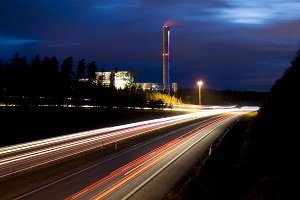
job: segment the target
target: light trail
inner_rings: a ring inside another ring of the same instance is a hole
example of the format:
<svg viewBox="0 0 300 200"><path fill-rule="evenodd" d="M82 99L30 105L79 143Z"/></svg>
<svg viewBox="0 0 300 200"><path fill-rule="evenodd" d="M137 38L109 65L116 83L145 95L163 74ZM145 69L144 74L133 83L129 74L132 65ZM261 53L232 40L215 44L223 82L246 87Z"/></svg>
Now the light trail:
<svg viewBox="0 0 300 200"><path fill-rule="evenodd" d="M7 153L12 153L16 151L20 151L30 149L34 147L39 147L45 145L50 145L54 144L58 142L63 142L72 139L81 139L82 137L96 135L102 133L110 132L118 130L130 128L148 124L160 122L186 118L200 117L204 117L223 113L232 111L236 111L239 109L226 109L221 109L207 110L200 112L187 114L170 117L163 118L144 121L138 122L122 125L106 128L103 128L89 131L85 131L73 134L69 134L64 136L60 136L47 139L38 140L36 141L19 144L0 148L0 154L1 156Z"/></svg>
<svg viewBox="0 0 300 200"><path fill-rule="evenodd" d="M4 169L8 166L16 166L16 164L22 164L31 161L35 161L35 163L30 165L6 174L3 177L7 176L24 171L30 169L59 160L80 154L85 152L96 148L103 147L101 141L105 141L105 145L107 145L133 136L134 135L125 136L127 135L121 135L124 136L120 139L113 137L116 135L120 135L124 133L130 131L123 131L123 132L111 134L105 135L103 137L99 136L95 138L87 140L76 142L71 145L65 144L58 147L53 147L35 152L31 152L30 154L26 154L22 155L18 158L18 156L13 158L9 157L7 160L3 159L0 165L0 170ZM39 155L45 155L50 158L45 160L45 157L41 157L44 161L38 162ZM135 136L148 132L150 131L148 130L142 132L138 132ZM112 141L103 140L103 138L108 138ZM70 153L71 150L76 150L76 153ZM166 126L159 126L160 129ZM81 150L77 148L85 148ZM64 152L65 149L69 152ZM61 155L60 153L65 153ZM88 145L88 147L84 147ZM156 124L159 125L161 124ZM168 124L171 125L173 124ZM150 129L153 130L155 129Z"/></svg>
<svg viewBox="0 0 300 200"><path fill-rule="evenodd" d="M84 137L89 136L97 135L103 133L115 131L133 127L137 127L142 125L166 121L175 119L172 117L168 118L158 119L152 120L139 122L123 125L113 127L98 129L90 131L85 131L73 134L71 134L64 136L60 136L47 139L37 140L38 141L24 143L0 148L0 155L3 155L7 153L12 153L16 151L20 151L30 149L34 147L39 147L45 145L50 145L55 144L59 142L63 142L72 139L80 139Z"/></svg>
<svg viewBox="0 0 300 200"><path fill-rule="evenodd" d="M230 109L218 109L208 110L182 115L139 122L129 124L83 132L57 137L26 143L0 148L0 178L25 171L33 168L67 158L69 157L78 155L97 148L101 148L105 145L111 144L128 138L143 134L147 132L163 128L195 119L224 113L234 111L238 111L241 109L232 108Z"/></svg>
<svg viewBox="0 0 300 200"><path fill-rule="evenodd" d="M117 142L124 139L142 134L150 131L148 130L129 135L126 135L126 133L132 131L130 130L125 131L117 132L95 137L90 139L86 139L82 141L71 142L73 143L68 145L68 143L32 152L7 158L0 160L0 170L5 169L10 166L16 167L16 164L21 165L19 164L27 163L31 161L35 161L35 163L24 167L18 170L14 170L13 172L3 175L2 177L10 175L24 171L28 169L31 169L38 166L46 164L65 158L73 156L104 146L102 142L104 141L106 145ZM144 126L143 129L153 128L150 130L155 130L154 125L149 126ZM160 126L161 123L154 124L159 128L163 128L165 126ZM44 155L48 157L39 157ZM43 161L39 161L39 159L44 159ZM175 124L173 123L168 125Z"/></svg>
<svg viewBox="0 0 300 200"><path fill-rule="evenodd" d="M147 170L154 165L173 153L181 147L186 144L190 142L198 135L200 131L206 128L230 118L235 115L228 115L226 116L220 117L208 123L198 127L190 131L155 149L131 162L116 170L111 173L107 176L71 196L65 199L67 200L80 199L101 199L108 195L136 177L140 174ZM92 197L88 196L93 193L97 193ZM111 185L106 184L110 181L113 182ZM113 179L119 179L116 181ZM102 186L105 189L101 189ZM100 190L100 192L97 191Z"/></svg>

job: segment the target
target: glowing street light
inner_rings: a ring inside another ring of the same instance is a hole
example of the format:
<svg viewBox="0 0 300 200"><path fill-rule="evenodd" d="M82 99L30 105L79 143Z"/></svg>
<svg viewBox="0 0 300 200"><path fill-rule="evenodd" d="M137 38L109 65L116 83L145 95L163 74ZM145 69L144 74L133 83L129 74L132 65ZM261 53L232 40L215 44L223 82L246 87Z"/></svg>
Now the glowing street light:
<svg viewBox="0 0 300 200"><path fill-rule="evenodd" d="M199 87L199 106L201 106L201 86L203 85L203 81L199 80L201 81L198 81L197 83Z"/></svg>

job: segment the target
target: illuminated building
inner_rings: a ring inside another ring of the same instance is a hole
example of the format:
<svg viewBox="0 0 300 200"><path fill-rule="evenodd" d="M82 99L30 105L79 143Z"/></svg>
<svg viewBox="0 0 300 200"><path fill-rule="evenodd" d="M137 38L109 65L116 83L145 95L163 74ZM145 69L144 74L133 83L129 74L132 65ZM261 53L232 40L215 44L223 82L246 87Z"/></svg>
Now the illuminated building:
<svg viewBox="0 0 300 200"><path fill-rule="evenodd" d="M117 89L123 89L128 85L132 84L134 81L134 77L132 73L128 71L114 71L114 70L110 72L96 72L96 80L98 80L98 83L102 85L103 86L108 87L111 85L112 85Z"/></svg>
<svg viewBox="0 0 300 200"><path fill-rule="evenodd" d="M136 86L142 88L144 90L159 91L160 89L159 85L157 84L159 83L155 83L147 82L145 83L135 83Z"/></svg>

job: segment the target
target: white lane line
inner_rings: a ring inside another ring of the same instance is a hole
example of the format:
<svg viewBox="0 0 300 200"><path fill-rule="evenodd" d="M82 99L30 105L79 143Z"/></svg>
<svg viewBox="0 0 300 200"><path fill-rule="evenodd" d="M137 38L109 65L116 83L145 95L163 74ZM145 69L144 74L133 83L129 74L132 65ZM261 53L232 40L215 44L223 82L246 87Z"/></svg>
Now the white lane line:
<svg viewBox="0 0 300 200"><path fill-rule="evenodd" d="M101 162L86 168L74 173L62 178L48 184L36 189L24 194L13 199L14 200L18 200L33 194L51 186L63 181L74 176L84 172L88 170L98 166L104 163L119 157L121 157L121 156L137 149L144 146L168 136L171 134L173 134L174 131L169 132L169 133L155 138L150 141L128 150L120 154L109 158ZM194 125L192 123L191 125L181 128L182 129L188 128ZM208 119L205 120L200 122L201 123L210 120Z"/></svg>
<svg viewBox="0 0 300 200"><path fill-rule="evenodd" d="M183 151L171 160L161 168L153 174L147 179L144 181L129 193L120 200L126 200L139 190L149 182L155 177L159 174L176 160L180 157L190 149L196 144L200 141L204 139L206 137L212 132L216 129L230 120L234 118L230 118L217 126L208 132L200 138L194 142Z"/></svg>
<svg viewBox="0 0 300 200"><path fill-rule="evenodd" d="M33 194L49 187L65 180L79 174L84 172L88 170L98 166L104 163L114 159L120 157L125 154L139 148L147 145L151 143L173 134L174 131L170 131L169 133L155 138L141 145L128 150L120 154L107 159L101 162L86 168L74 173L62 178L43 186L33 190L15 198L12 199L14 200L18 200L31 195ZM195 124L192 124L185 127L180 128L178 131L191 127ZM200 122L198 123L204 123L207 121L212 120L210 119L206 119ZM212 117L213 120L216 117Z"/></svg>

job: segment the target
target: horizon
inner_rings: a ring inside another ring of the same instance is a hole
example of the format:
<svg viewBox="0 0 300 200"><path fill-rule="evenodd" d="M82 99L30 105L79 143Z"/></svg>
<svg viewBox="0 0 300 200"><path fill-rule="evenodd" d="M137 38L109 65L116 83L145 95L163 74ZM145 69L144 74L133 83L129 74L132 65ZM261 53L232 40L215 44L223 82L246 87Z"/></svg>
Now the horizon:
<svg viewBox="0 0 300 200"><path fill-rule="evenodd" d="M203 86L203 90L208 90L220 92L225 92L229 91L238 92L252 92L265 93L269 93L270 91L271 90L265 91L253 90L235 89L220 89L210 88ZM179 84L178 89L189 90L198 90L198 86L197 85L189 87L181 86ZM72 74L73 78L77 77L76 76L77 65L80 58L79 60L73 61L74 67L73 65ZM164 86L160 83L156 82L142 82L136 81L133 83L158 83L161 87ZM26 61L29 66L31 65L31 61L35 58L30 58L29 61L27 57L26 56ZM10 59L6 60L0 60L1 61L5 64L9 64L10 60ZM131 71L131 69L120 68L118 71ZM63 60L62 58L60 62L59 60L59 70L61 69L61 65ZM109 72L115 69L111 68L108 70L104 69L105 72ZM18 54L21 58L23 55L18 52L16 52L15 55ZM97 68L96 72L101 72L102 69L99 69ZM89 61L85 60L87 64L94 61ZM44 56L50 58L53 56ZM42 60L45 57L41 57ZM39 53L38 55L40 56ZM87 79L87 74L86 77ZM54 57L56 57L55 55ZM70 57L72 57L71 55ZM97 66L97 63L96 64ZM138 74L137 75L138 77Z"/></svg>

